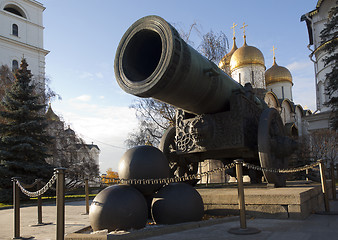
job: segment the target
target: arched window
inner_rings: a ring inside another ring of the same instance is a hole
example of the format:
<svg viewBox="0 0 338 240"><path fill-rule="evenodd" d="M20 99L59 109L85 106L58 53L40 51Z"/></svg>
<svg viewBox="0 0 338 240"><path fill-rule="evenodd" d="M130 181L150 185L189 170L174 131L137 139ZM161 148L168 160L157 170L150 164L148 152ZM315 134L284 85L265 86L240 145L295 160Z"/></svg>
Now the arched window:
<svg viewBox="0 0 338 240"><path fill-rule="evenodd" d="M17 60L13 60L12 63L12 70L13 72L17 70L19 66L19 65Z"/></svg>
<svg viewBox="0 0 338 240"><path fill-rule="evenodd" d="M253 87L255 86L254 83L255 85L254 76L254 72L253 70L251 74L252 80L252 82L251 83Z"/></svg>
<svg viewBox="0 0 338 240"><path fill-rule="evenodd" d="M5 6L4 9L6 11L21 17L26 18L27 18L26 15L22 9L16 5L12 4L9 4Z"/></svg>
<svg viewBox="0 0 338 240"><path fill-rule="evenodd" d="M12 35L17 36L18 36L18 25L14 24L12 26Z"/></svg>

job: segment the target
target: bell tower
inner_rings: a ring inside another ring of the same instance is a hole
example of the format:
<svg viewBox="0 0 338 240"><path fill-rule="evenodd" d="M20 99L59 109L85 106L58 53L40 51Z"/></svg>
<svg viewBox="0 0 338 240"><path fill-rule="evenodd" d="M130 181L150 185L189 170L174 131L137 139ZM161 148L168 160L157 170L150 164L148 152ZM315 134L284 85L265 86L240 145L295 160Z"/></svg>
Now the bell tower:
<svg viewBox="0 0 338 240"><path fill-rule="evenodd" d="M42 4L34 0L0 0L0 65L7 65L10 69L14 70L19 67L22 57L26 58L29 68L33 74L33 78L39 89L44 90L45 66L45 56L50 52L43 48L43 12L45 8Z"/></svg>

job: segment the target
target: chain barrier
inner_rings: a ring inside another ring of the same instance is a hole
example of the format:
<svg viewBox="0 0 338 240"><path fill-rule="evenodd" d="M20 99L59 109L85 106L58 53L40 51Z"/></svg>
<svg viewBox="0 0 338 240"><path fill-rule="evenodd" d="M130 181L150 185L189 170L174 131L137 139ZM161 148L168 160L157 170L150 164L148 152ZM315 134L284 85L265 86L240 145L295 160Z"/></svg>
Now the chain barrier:
<svg viewBox="0 0 338 240"><path fill-rule="evenodd" d="M56 192L56 188L52 186L51 185L50 189L55 192ZM41 181L42 184L45 185L48 183Z"/></svg>
<svg viewBox="0 0 338 240"><path fill-rule="evenodd" d="M108 181L107 183L102 181L96 183L105 184L115 183L118 184L138 184L142 185L157 184L165 184L181 182L191 180L199 179L213 173L221 172L235 167L236 165L235 163L231 163L222 167L218 168L201 173L199 173L178 177L167 178L157 179L120 179L116 178L112 179L108 178L105 178L104 181ZM265 171L275 173L294 173L304 171L308 169L313 169L317 170L316 168L319 164L318 162L308 165L302 166L297 168L283 169L279 169L269 168L258 166L248 163L243 162L243 166L248 168L260 171ZM26 188L34 187L38 181L36 181L32 184L28 185L28 184L21 183L16 178L16 183L24 194L30 197L36 197L40 196L50 189L57 190L51 186L56 182L56 175L54 174L50 180L39 190L35 192L31 192L25 189ZM84 185L80 185L73 187L66 190L68 192L75 190L83 186Z"/></svg>
<svg viewBox="0 0 338 240"><path fill-rule="evenodd" d="M108 180L109 182L108 183L102 182L98 182L101 184L107 184L111 183L122 184L139 184L143 185L154 184L165 184L181 182L191 180L200 179L200 178L208 175L211 174L224 171L235 167L236 165L235 163L231 163L222 167L218 168L208 171L202 173L198 173L185 176L168 178L156 179L121 179L115 178L111 179L107 178L104 178L104 181Z"/></svg>
<svg viewBox="0 0 338 240"><path fill-rule="evenodd" d="M56 175L54 172L54 174L51 178L40 190L33 192L31 192L25 189L24 186L24 185L27 186L27 185L20 183L19 180L15 179L16 183L23 193L29 197L33 197L31 198L37 197L42 195L50 189L55 182L56 180Z"/></svg>
<svg viewBox="0 0 338 240"><path fill-rule="evenodd" d="M143 185L152 184L165 184L181 182L191 180L199 179L208 175L230 169L235 167L236 165L235 163L231 163L225 166L201 173L194 174L185 176L168 178L158 179L130 179L108 178L104 178L103 181L97 182L95 183L104 184L139 184ZM275 173L294 173L304 171L310 169L317 171L319 171L319 168L315 168L319 166L319 162L317 162L303 166L295 168L285 169L281 169L269 168L258 166L248 163L243 162L243 166L249 168L247 169L252 169L260 171L265 171Z"/></svg>
<svg viewBox="0 0 338 240"><path fill-rule="evenodd" d="M249 163L245 163L244 161L243 166L249 168L247 169L252 169L261 171L265 171L275 173L294 173L304 171L308 169L312 169L318 166L319 164L318 162L308 165L303 166L296 168L284 169L280 169L268 168L257 166Z"/></svg>
<svg viewBox="0 0 338 240"><path fill-rule="evenodd" d="M40 180L38 179L37 179L31 184L29 184L21 183L22 186L27 189L28 188L32 188L37 185Z"/></svg>

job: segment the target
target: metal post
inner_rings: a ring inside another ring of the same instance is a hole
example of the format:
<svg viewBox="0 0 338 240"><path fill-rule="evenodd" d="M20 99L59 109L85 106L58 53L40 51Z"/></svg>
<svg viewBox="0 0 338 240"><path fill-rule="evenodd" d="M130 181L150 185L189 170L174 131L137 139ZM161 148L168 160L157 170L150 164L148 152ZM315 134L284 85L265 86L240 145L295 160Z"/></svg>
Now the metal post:
<svg viewBox="0 0 338 240"><path fill-rule="evenodd" d="M240 227L243 229L247 228L246 223L245 206L244 193L243 178L242 169L243 161L241 160L236 160L236 172L238 188L238 198L240 214Z"/></svg>
<svg viewBox="0 0 338 240"><path fill-rule="evenodd" d="M240 228L233 228L229 230L229 233L244 235L251 234L259 233L261 231L255 228L247 228L246 222L245 205L244 193L243 178L243 173L242 168L243 164L243 160L239 159L235 160L236 166L236 171L238 190L238 198L240 214Z"/></svg>
<svg viewBox="0 0 338 240"><path fill-rule="evenodd" d="M85 192L86 208L86 214L89 214L89 192L88 179L85 179Z"/></svg>
<svg viewBox="0 0 338 240"><path fill-rule="evenodd" d="M208 185L209 175L210 174L206 173L206 188Z"/></svg>
<svg viewBox="0 0 338 240"><path fill-rule="evenodd" d="M329 212L330 210L328 197L327 192L326 178L325 173L325 166L323 162L323 160L318 160L320 169L321 180L322 190L324 198L324 200L325 212Z"/></svg>
<svg viewBox="0 0 338 240"><path fill-rule="evenodd" d="M336 164L336 175L338 178L338 164Z"/></svg>
<svg viewBox="0 0 338 240"><path fill-rule="evenodd" d="M38 224L43 224L42 219L42 196L40 195L39 194L37 202L38 218ZM42 187L42 182L41 184L42 179L36 179L37 183L37 190L40 190Z"/></svg>
<svg viewBox="0 0 338 240"><path fill-rule="evenodd" d="M56 196L57 216L57 223L56 240L64 240L65 219L65 202L64 198L65 194L65 178L64 174L65 172L65 168L56 168L54 170L56 174L57 179L56 186Z"/></svg>
<svg viewBox="0 0 338 240"><path fill-rule="evenodd" d="M330 166L331 177L332 187L332 199L335 200L336 200L336 185L335 174L333 161L331 161Z"/></svg>
<svg viewBox="0 0 338 240"><path fill-rule="evenodd" d="M13 186L13 201L14 219L14 235L13 239L19 239L20 237L20 190L17 184L17 180L21 178L17 177L14 177L12 178Z"/></svg>

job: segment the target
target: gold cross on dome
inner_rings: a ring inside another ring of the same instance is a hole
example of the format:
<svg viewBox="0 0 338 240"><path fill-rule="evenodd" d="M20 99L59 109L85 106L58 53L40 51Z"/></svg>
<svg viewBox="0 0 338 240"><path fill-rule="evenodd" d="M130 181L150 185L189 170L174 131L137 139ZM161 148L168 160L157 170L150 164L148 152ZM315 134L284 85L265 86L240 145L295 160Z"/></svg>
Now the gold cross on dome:
<svg viewBox="0 0 338 240"><path fill-rule="evenodd" d="M235 27L238 25L234 23L233 22L233 26L230 28L233 29L233 37L235 37Z"/></svg>
<svg viewBox="0 0 338 240"><path fill-rule="evenodd" d="M244 36L246 32L245 31L245 27L249 26L244 24L246 23L244 22L243 21L243 26L240 28L243 29L243 30Z"/></svg>
<svg viewBox="0 0 338 240"><path fill-rule="evenodd" d="M273 46L272 50L273 54L273 58L275 58L275 50L278 49Z"/></svg>

